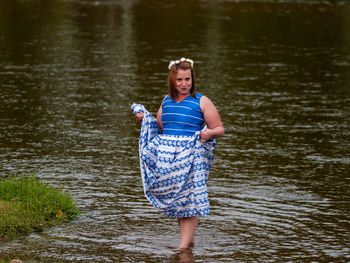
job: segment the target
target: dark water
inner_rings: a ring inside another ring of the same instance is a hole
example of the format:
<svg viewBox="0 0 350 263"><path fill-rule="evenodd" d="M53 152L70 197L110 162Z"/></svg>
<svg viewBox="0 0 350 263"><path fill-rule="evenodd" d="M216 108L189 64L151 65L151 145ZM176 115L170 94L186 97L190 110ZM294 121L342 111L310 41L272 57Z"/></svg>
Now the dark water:
<svg viewBox="0 0 350 263"><path fill-rule="evenodd" d="M0 0L0 176L16 172L35 172L38 177L71 193L83 213L76 221L17 239L0 241L0 258L18 258L47 262L350 262L350 4L346 1L146 1L20 0ZM167 68L169 61L184 56L195 60L198 90L209 97L217 106L226 129L225 136L219 139L208 187L212 211L210 215L199 219L194 253L177 255L168 248L177 246L178 231L176 222L160 215L151 207L143 196L137 156L138 126L133 119L129 108L132 102L142 103L155 114L166 91Z"/></svg>

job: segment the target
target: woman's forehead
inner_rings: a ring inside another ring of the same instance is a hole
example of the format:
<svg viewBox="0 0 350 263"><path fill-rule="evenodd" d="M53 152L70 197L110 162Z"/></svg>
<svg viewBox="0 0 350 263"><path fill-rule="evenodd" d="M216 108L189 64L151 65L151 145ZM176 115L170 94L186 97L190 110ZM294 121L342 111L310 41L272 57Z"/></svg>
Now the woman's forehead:
<svg viewBox="0 0 350 263"><path fill-rule="evenodd" d="M191 70L189 69L184 70L180 69L178 69L176 76L179 77L191 77Z"/></svg>

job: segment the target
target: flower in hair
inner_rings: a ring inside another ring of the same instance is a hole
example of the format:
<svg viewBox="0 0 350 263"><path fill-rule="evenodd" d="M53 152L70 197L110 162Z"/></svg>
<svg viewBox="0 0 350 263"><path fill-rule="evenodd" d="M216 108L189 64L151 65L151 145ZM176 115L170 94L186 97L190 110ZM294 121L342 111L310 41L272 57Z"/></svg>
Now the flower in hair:
<svg viewBox="0 0 350 263"><path fill-rule="evenodd" d="M172 66L176 64L176 65L182 62L186 62L190 63L192 68L193 68L194 61L190 59L186 58L185 59L184 57L180 59L175 61L170 61L168 68L170 70Z"/></svg>

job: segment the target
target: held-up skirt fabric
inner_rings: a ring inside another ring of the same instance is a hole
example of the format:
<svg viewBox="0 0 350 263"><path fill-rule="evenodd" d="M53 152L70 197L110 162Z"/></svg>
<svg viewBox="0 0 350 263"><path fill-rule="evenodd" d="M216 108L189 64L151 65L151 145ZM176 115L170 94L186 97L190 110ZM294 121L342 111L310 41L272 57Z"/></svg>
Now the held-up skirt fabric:
<svg viewBox="0 0 350 263"><path fill-rule="evenodd" d="M155 118L140 104L133 104L131 108L134 114L140 112L144 112L144 116L142 122L139 143L139 147L140 167L144 191L147 198L160 212L170 217L183 218L181 217L201 216L209 214L210 209L207 191L207 184L209 172L213 158L213 152L216 143L214 139L204 143L199 140L199 132L192 136L169 135L161 134Z"/></svg>

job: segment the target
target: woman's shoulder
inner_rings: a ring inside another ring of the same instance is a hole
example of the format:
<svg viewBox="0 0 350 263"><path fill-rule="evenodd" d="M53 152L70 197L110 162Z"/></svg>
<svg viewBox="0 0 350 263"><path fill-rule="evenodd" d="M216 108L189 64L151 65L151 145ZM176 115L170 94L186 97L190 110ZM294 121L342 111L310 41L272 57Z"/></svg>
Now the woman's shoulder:
<svg viewBox="0 0 350 263"><path fill-rule="evenodd" d="M201 93L197 92L195 92L195 96L199 99L203 96Z"/></svg>
<svg viewBox="0 0 350 263"><path fill-rule="evenodd" d="M207 109L208 108L210 108L215 107L213 103L207 96L203 95L202 96L200 100L200 106L202 110L203 111Z"/></svg>
<svg viewBox="0 0 350 263"><path fill-rule="evenodd" d="M210 99L206 96L200 93L196 92L196 94L195 94L198 101L202 104L202 102L205 102L209 100Z"/></svg>
<svg viewBox="0 0 350 263"><path fill-rule="evenodd" d="M171 99L169 95L165 95L162 101L162 105L163 105L167 103L171 103Z"/></svg>
<svg viewBox="0 0 350 263"><path fill-rule="evenodd" d="M201 99L203 96L201 93L197 92L196 92L190 96L187 97L187 99L193 102L195 102L199 103Z"/></svg>

